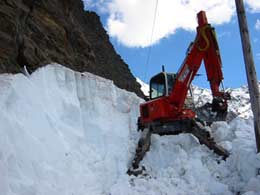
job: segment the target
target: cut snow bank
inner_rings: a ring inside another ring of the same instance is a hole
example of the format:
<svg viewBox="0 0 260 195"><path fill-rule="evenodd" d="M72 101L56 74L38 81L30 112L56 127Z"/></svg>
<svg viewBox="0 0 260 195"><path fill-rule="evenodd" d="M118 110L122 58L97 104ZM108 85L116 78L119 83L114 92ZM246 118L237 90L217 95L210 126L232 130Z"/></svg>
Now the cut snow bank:
<svg viewBox="0 0 260 195"><path fill-rule="evenodd" d="M129 140L130 132L136 129L136 118L138 114L138 105L141 101L135 94L116 88L113 82L88 73L78 73L58 65L54 65L39 69L28 78L21 74L13 75L1 75L0 80L0 195L18 194L28 195L39 194L46 195L69 194L103 194L116 182L118 178L123 176L127 177L125 173L131 156Z"/></svg>
<svg viewBox="0 0 260 195"><path fill-rule="evenodd" d="M257 170L260 166L260 156L255 154L255 144L252 120L235 119L229 124L223 122L213 123L212 132L217 142L230 150L231 156L225 161L221 160L204 146L199 145L196 139L190 135L163 136L153 135L151 148L141 163L146 167L149 176L132 177L126 176L126 171L132 158L139 135L136 131L136 121L138 114L138 108L141 101L135 94L116 88L111 81L102 78L88 73L78 73L56 64L53 64L40 69L27 78L23 74L11 75L0 75L0 195L86 195L134 195L211 194L239 194L253 195L260 194L259 184L260 178L257 174Z"/></svg>

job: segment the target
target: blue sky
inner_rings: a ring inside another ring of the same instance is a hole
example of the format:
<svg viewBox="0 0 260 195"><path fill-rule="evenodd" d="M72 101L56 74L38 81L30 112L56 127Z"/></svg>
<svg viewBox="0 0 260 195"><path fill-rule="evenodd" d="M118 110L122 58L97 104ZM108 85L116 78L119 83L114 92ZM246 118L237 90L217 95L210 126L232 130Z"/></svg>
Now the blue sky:
<svg viewBox="0 0 260 195"><path fill-rule="evenodd" d="M217 33L223 65L224 81L225 86L235 88L240 86L246 84L246 77L242 49L236 13L234 4L229 0L211 0L210 2L205 0L196 1L188 0L182 0L177 3L172 0L158 0L157 12L155 26L154 34L151 41L152 24L155 11L156 0L127 0L123 1L117 0L101 0L95 1L89 0L85 0L86 9L95 11L101 16L101 20L109 35L112 43L117 52L129 66L130 70L135 76L148 83L151 76L161 71L161 65L165 65L166 71L171 72L176 72L181 65L185 57L186 50L190 42L194 40L196 23L196 16L197 10L206 10L208 16L208 20L215 28ZM247 0L245 3L247 12L247 16L255 64L259 81L260 75L260 0ZM203 76L196 77L193 83L199 86L205 87L209 87L203 65L203 63L199 71ZM150 43L151 43L151 54L148 65L146 65ZM170 6L178 8L171 10Z"/></svg>

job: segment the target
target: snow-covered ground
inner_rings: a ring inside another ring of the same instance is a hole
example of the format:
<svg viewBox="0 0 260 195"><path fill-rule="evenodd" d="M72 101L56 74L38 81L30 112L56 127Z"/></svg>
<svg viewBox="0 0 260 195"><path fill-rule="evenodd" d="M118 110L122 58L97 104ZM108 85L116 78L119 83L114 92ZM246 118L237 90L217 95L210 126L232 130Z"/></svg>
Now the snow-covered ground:
<svg viewBox="0 0 260 195"><path fill-rule="evenodd" d="M27 78L23 74L9 75L0 75L0 195L7 195L123 195L128 194L134 195L187 194L238 194L253 195L260 194L260 177L258 173L260 166L260 155L255 155L255 141L252 120L248 119L237 118L229 123L221 122L212 124L212 132L218 142L231 152L231 156L225 161L221 160L204 146L198 144L197 140L190 135L162 136L153 135L151 148L141 163L147 168L148 176L128 176L126 172L133 156L139 134L136 130L136 121L138 114L138 107L141 100L135 94L119 89L113 85L113 82L88 73L78 73L56 64L52 64L38 70ZM238 106L243 100L244 94L238 90L236 96Z"/></svg>

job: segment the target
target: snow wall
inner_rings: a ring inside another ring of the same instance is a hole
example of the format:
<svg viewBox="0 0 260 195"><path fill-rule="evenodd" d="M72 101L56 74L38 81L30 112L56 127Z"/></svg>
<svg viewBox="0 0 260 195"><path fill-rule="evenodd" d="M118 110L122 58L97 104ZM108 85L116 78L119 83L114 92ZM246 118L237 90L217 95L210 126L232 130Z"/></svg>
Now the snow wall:
<svg viewBox="0 0 260 195"><path fill-rule="evenodd" d="M147 170L148 176L132 177L125 174L133 156L139 134L136 130L136 121L141 100L135 94L119 89L113 85L113 82L89 73L78 73L57 64L53 64L42 68L27 77L21 74L11 75L0 75L0 195L106 195L145 194L149 195L166 194L235 194L239 192L247 195L260 194L260 178L255 174L260 165L260 156L255 154L255 146L252 121L248 120L237 119L228 124L223 122L214 124L211 129L218 142L228 149L232 153L227 161L223 161L204 146L199 145L195 138L190 135L164 136L153 135L151 149L142 162Z"/></svg>
<svg viewBox="0 0 260 195"><path fill-rule="evenodd" d="M125 175L130 157L129 148L129 132L136 129L136 118L138 114L138 105L141 100L135 95L126 91L116 88L111 81L102 78L88 73L78 73L58 65L53 65L39 69L28 78L21 74L13 75L0 75L0 105L1 109L0 116L0 194L21 194L25 195L38 194L48 195L67 194L101 194L116 182L118 176Z"/></svg>

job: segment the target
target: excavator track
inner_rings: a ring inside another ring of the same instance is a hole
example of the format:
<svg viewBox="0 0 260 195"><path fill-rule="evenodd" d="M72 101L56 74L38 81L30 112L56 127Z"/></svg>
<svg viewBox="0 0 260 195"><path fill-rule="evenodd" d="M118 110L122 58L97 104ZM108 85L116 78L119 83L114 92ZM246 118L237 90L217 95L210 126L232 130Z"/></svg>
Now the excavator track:
<svg viewBox="0 0 260 195"><path fill-rule="evenodd" d="M151 142L151 134L168 135L175 135L181 133L189 133L196 137L200 143L206 145L209 149L214 151L217 154L221 156L225 160L229 156L229 152L215 142L213 138L210 133L202 123L197 121L193 119L186 119L184 120L174 121L162 123L160 122L155 122L151 124L146 128L144 129L140 138L136 149L136 153L131 165L127 172L129 175L133 175L137 176L143 173L146 168L142 166L140 169L139 165L146 153L149 149Z"/></svg>
<svg viewBox="0 0 260 195"><path fill-rule="evenodd" d="M202 144L206 145L209 149L214 151L214 152L220 156L222 156L223 160L224 160L229 156L229 152L221 146L216 143L213 138L210 134L200 122L194 121L194 125L195 124L192 128L190 133L195 136L199 140L200 144Z"/></svg>
<svg viewBox="0 0 260 195"><path fill-rule="evenodd" d="M137 146L135 156L132 162L132 164L131 168L127 171L128 175L133 175L137 176L141 174L142 174L145 169L144 167L140 168L139 169L139 164L142 160L148 150L149 150L151 142L151 135L152 133L150 128L148 127L143 130Z"/></svg>

